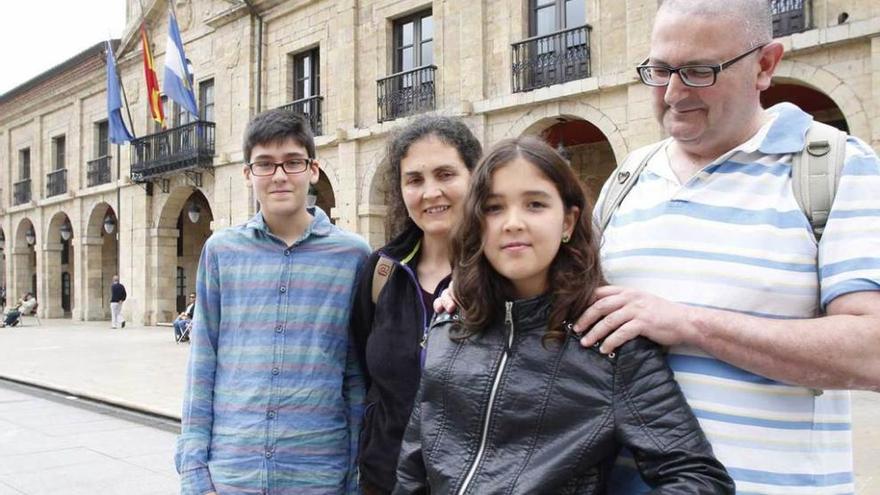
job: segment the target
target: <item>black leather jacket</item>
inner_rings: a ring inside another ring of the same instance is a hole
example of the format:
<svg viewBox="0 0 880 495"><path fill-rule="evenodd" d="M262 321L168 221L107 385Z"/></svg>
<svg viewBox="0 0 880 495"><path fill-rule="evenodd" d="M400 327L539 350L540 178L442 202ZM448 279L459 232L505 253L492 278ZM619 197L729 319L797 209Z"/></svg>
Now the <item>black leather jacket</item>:
<svg viewBox="0 0 880 495"><path fill-rule="evenodd" d="M642 476L657 494L734 494L733 482L716 458L684 398L658 346L641 337L627 343L613 355L604 356L595 349L583 349L575 336L569 335L563 344L541 345L551 304L547 295L506 305L506 314L481 335L458 341L450 340L450 331L457 316L439 315L431 328L426 365L401 452L395 494L423 493L446 494L605 494L608 474L619 449L624 446L632 450Z"/></svg>

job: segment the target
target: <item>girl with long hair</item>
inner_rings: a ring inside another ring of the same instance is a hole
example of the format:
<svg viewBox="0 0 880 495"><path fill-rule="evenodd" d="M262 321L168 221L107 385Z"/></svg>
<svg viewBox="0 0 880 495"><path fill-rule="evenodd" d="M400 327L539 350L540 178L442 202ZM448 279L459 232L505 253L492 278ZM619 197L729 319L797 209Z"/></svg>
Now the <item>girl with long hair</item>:
<svg viewBox="0 0 880 495"><path fill-rule="evenodd" d="M438 315L430 330L425 368L401 453L395 494L604 493L610 468L621 446L631 448L642 476L658 493L733 493L733 485L723 466L718 462L666 364L659 347L645 339L636 339L608 356L581 347L568 322L585 312L593 289L604 283L598 255L598 240L590 220L591 207L582 186L564 159L538 138L524 137L500 142L475 169L465 203L463 219L453 238L453 264L459 313Z"/></svg>

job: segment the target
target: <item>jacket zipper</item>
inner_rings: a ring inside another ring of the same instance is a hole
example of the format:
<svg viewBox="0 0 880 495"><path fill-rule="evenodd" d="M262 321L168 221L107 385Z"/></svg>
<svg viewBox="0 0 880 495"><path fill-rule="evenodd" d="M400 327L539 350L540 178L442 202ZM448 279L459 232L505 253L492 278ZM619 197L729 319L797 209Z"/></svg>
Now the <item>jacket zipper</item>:
<svg viewBox="0 0 880 495"><path fill-rule="evenodd" d="M499 387L501 378L505 370L509 354L509 350L512 346L515 328L513 323L512 314L513 302L505 302L505 323L509 330L505 351L502 355L500 363L495 375L486 411L483 422L483 426L480 444L475 458L460 489L458 490L457 494L462 495L466 492L475 474L485 452L489 427L497 391Z"/></svg>
<svg viewBox="0 0 880 495"><path fill-rule="evenodd" d="M422 335L419 341L420 353L419 359L420 363L420 368L424 369L425 364L424 359L425 350L427 343L429 328L427 314L428 316L427 308L421 295L421 287L415 274L410 267L406 264L398 262L398 264L408 275L416 290L422 311L422 321L423 319Z"/></svg>

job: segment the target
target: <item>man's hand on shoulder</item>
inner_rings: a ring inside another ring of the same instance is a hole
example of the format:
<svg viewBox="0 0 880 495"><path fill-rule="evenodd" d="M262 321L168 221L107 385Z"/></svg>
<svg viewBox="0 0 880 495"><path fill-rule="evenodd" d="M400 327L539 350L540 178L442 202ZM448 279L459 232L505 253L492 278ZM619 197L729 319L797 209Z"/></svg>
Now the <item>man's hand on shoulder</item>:
<svg viewBox="0 0 880 495"><path fill-rule="evenodd" d="M447 313L452 314L457 307L457 303L454 297L453 286L453 282L450 282L448 288L444 289L439 297L434 300L433 305L435 313Z"/></svg>
<svg viewBox="0 0 880 495"><path fill-rule="evenodd" d="M581 340L583 347L590 347L601 341L600 352L608 354L626 342L641 335L661 345L667 346L696 341L697 332L688 314L698 310L679 303L675 303L639 290L609 285L595 290L588 308L575 324L575 331L580 334L586 331Z"/></svg>

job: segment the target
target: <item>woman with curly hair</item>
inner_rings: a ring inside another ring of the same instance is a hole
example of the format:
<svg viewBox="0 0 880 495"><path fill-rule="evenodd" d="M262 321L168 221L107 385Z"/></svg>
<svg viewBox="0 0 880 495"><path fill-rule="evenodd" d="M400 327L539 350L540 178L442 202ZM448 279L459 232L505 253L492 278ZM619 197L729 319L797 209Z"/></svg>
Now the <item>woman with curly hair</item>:
<svg viewBox="0 0 880 495"><path fill-rule="evenodd" d="M467 126L457 119L439 116L425 116L417 119L397 132L389 141L387 155L391 201L387 216L394 239L370 256L359 279L352 316L352 327L367 379L367 406L360 444L359 465L361 487L366 495L382 495L390 493L396 482L395 472L401 441L418 387L421 369L422 345L433 313L432 301L448 284L452 269L448 245L452 228L459 223L471 172L481 156L481 146Z"/></svg>

